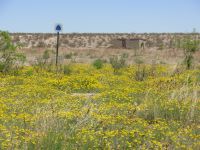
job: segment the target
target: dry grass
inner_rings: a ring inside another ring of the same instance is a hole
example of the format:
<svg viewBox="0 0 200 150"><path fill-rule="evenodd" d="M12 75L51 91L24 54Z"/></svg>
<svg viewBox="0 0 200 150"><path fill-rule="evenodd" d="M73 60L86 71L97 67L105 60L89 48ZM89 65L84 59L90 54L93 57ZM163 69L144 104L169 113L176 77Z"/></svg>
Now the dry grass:
<svg viewBox="0 0 200 150"><path fill-rule="evenodd" d="M59 51L59 55L61 58L63 63L67 63L71 61L73 61L79 63L91 63L95 60L100 58L100 59L108 61L110 57L114 56L115 55L125 55L127 56L126 60L127 64L134 64L137 59L140 59L143 63L148 64L156 63L157 64L181 64L184 58L183 52L182 50L172 49L166 49L160 50L156 48L147 48L143 50L125 49L95 48L97 49L75 48L60 48ZM46 49L50 49L49 50L51 54L51 58L54 59L55 55L55 49L47 48L34 48L32 49L21 49L21 51L25 53L29 62L33 61L34 60L39 57L42 57L43 54ZM197 52L194 57L195 57L195 62L198 63L200 62L199 58L200 56L200 52ZM66 55L68 54L72 55L71 58L65 59L65 55Z"/></svg>

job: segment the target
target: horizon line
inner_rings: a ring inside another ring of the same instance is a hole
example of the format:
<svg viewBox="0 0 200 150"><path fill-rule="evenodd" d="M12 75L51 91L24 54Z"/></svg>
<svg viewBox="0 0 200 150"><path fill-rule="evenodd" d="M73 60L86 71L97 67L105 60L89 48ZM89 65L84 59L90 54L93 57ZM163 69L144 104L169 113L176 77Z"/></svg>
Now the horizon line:
<svg viewBox="0 0 200 150"><path fill-rule="evenodd" d="M200 34L200 32L59 32L61 34ZM54 34L58 32L15 32L3 31L3 32L7 32L11 34ZM0 30L1 33L2 31L3 30Z"/></svg>

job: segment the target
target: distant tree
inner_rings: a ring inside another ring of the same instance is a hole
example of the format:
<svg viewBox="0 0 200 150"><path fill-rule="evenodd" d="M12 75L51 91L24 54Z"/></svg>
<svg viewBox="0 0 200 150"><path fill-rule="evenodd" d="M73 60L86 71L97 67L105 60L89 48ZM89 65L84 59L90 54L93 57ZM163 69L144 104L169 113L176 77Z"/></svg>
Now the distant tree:
<svg viewBox="0 0 200 150"><path fill-rule="evenodd" d="M11 40L11 38L7 32L4 32L0 31L0 72L7 72L11 70L11 69L15 69L18 65L25 62L26 58L22 53L17 52L18 45L14 45Z"/></svg>

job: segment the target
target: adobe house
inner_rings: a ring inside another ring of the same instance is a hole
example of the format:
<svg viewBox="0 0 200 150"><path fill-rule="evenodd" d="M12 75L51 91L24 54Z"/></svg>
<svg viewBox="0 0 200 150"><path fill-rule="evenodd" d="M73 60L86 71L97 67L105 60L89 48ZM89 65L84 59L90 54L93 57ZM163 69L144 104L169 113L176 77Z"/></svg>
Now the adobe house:
<svg viewBox="0 0 200 150"><path fill-rule="evenodd" d="M118 48L133 49L143 49L145 48L146 40L141 38L127 39L121 38L123 39L116 39L111 42L112 48Z"/></svg>

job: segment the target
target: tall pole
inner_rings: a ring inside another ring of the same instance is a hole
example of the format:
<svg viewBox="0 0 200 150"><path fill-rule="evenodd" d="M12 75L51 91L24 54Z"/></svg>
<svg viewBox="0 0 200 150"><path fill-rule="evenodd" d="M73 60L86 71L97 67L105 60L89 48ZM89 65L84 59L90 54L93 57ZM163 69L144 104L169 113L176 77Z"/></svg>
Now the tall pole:
<svg viewBox="0 0 200 150"><path fill-rule="evenodd" d="M57 32L57 41L56 54L56 67L58 64L58 55L59 43L59 32Z"/></svg>

